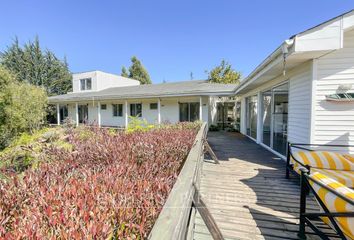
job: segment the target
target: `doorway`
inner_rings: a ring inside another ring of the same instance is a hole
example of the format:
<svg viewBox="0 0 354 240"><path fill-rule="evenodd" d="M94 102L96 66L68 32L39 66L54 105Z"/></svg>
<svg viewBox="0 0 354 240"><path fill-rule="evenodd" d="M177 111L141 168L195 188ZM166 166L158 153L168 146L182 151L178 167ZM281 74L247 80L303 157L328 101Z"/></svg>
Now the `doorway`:
<svg viewBox="0 0 354 240"><path fill-rule="evenodd" d="M246 98L246 129L247 135L253 138L253 139L257 139L257 103L257 95L249 97Z"/></svg>
<svg viewBox="0 0 354 240"><path fill-rule="evenodd" d="M59 118L60 123L63 123L68 116L68 109L67 105L61 105L59 106L60 120Z"/></svg>
<svg viewBox="0 0 354 240"><path fill-rule="evenodd" d="M88 105L79 105L78 108L79 123L87 123L88 119Z"/></svg>
<svg viewBox="0 0 354 240"><path fill-rule="evenodd" d="M275 87L268 91L262 93L262 143L268 146L277 152L285 156L287 150L288 116L288 83L286 83Z"/></svg>
<svg viewBox="0 0 354 240"><path fill-rule="evenodd" d="M231 129L235 128L235 102L218 102L217 105L217 124L219 128L223 130L227 129Z"/></svg>

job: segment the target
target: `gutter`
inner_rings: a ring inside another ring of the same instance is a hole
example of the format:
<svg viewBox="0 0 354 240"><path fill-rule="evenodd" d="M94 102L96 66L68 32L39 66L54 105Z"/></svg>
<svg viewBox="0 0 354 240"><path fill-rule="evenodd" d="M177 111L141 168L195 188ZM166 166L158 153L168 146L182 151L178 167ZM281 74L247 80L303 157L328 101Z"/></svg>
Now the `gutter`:
<svg viewBox="0 0 354 240"><path fill-rule="evenodd" d="M220 96L224 97L229 96L234 96L234 90L231 91L215 92L187 93L183 94L173 94L153 95L137 96L135 95L119 97L113 95L107 96L97 96L91 97L93 96L85 97L79 97L68 99L48 99L49 104L61 103L66 102L76 102L89 101L96 100L94 101L107 100L118 100L139 99L144 99L159 98L166 97L164 98L173 97L184 97L205 96Z"/></svg>
<svg viewBox="0 0 354 240"><path fill-rule="evenodd" d="M292 47L295 46L295 37L286 40L271 54L260 64L256 67L256 69L249 74L240 84L235 90L235 95L239 92L244 88L253 82L256 79L253 79L256 75L264 69L272 62L276 59L278 59L280 56L285 60L293 51Z"/></svg>

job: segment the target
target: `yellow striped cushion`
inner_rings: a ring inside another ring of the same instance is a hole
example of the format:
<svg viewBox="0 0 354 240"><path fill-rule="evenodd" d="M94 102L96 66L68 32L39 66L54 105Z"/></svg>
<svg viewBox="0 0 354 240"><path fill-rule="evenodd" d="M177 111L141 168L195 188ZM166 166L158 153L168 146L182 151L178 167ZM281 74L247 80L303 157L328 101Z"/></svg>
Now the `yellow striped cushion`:
<svg viewBox="0 0 354 240"><path fill-rule="evenodd" d="M329 210L331 212L354 212L354 206L340 198L331 192L322 187L318 184L310 180L309 182L314 190L325 205ZM311 175L312 177L323 184L349 198L354 200L354 190L350 189L346 187L342 184L331 178L325 175L318 172L313 172ZM337 217L335 219L338 225L341 229L345 235L354 240L354 218L344 217ZM329 219L323 216L322 220L331 226Z"/></svg>
<svg viewBox="0 0 354 240"><path fill-rule="evenodd" d="M325 151L299 151L293 153L294 158L299 161L303 163L304 165L308 165L312 167L323 169L346 170L354 170L354 163L353 163L338 153Z"/></svg>
<svg viewBox="0 0 354 240"><path fill-rule="evenodd" d="M353 163L354 163L354 155L350 154L344 154L343 156L348 160Z"/></svg>
<svg viewBox="0 0 354 240"><path fill-rule="evenodd" d="M347 187L352 188L354 188L354 171L333 170L326 169L311 168L313 169L310 171L316 171L323 174L328 176L334 179Z"/></svg>

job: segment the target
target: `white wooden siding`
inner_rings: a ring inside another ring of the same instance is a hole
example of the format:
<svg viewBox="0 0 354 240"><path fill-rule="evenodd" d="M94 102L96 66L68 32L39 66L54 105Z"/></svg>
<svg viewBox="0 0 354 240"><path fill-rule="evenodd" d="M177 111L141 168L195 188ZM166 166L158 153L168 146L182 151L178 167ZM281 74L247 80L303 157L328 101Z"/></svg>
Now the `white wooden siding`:
<svg viewBox="0 0 354 240"><path fill-rule="evenodd" d="M333 52L318 59L318 64L317 75L318 79L316 83L315 117L314 142L321 144L342 144L346 145L350 144L354 144L354 102L334 102L326 101L325 95L334 94L340 91L340 85L345 85L351 88L350 92L354 92L354 29L349 32L344 32L344 48ZM351 151L354 151L352 147Z"/></svg>
<svg viewBox="0 0 354 240"><path fill-rule="evenodd" d="M295 143L309 143L310 139L311 119L311 112L312 80L312 73L311 62L302 65L295 71L293 76L289 79L289 95L288 130L288 141Z"/></svg>

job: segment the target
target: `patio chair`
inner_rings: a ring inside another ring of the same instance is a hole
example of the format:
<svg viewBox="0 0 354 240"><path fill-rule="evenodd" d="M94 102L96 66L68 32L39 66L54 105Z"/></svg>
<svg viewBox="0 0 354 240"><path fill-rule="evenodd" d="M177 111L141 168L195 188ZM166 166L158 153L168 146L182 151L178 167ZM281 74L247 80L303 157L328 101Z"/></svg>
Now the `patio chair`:
<svg viewBox="0 0 354 240"><path fill-rule="evenodd" d="M310 172L315 171L331 177L346 186L350 188L354 188L354 161L351 160L351 155L346 154L342 154L335 152L314 150L309 147L319 147L317 146L328 148L334 146L337 148L342 147L346 147L348 146L336 145L322 145L300 144L288 144L288 151L286 173L286 178L289 178L289 172L292 171L300 175L300 168L306 168Z"/></svg>
<svg viewBox="0 0 354 240"><path fill-rule="evenodd" d="M332 228L338 235L342 239L354 239L354 191L333 179L321 173L317 172L308 173L307 169L301 168L301 186L300 209L300 218L299 235L300 239L306 239L306 235L305 228L307 224L315 233L323 239L330 239L330 234L322 231L318 224L318 220L322 221ZM316 212L314 210L306 211L306 198L308 192L311 192L314 196L319 205L321 210Z"/></svg>

